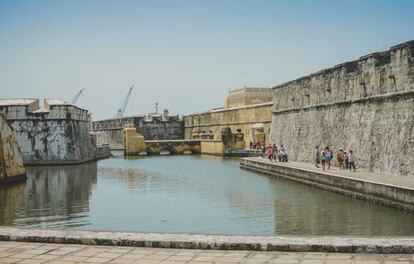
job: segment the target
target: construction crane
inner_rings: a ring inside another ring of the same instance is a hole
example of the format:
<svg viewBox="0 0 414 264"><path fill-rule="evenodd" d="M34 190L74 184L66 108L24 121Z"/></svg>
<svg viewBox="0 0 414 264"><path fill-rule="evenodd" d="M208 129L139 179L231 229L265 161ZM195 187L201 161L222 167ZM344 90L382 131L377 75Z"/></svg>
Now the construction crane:
<svg viewBox="0 0 414 264"><path fill-rule="evenodd" d="M125 110L127 106L132 90L134 87L134 85L132 85L129 90L126 97L123 102L120 108L118 109L116 117L118 119L122 118Z"/></svg>
<svg viewBox="0 0 414 264"><path fill-rule="evenodd" d="M84 88L82 89L70 100L70 104L74 105L77 101L82 93L85 89Z"/></svg>

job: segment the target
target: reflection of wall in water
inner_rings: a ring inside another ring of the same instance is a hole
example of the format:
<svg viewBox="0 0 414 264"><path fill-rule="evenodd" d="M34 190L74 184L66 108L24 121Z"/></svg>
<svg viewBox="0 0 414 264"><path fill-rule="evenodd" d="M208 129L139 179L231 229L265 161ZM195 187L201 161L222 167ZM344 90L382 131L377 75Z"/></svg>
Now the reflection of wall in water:
<svg viewBox="0 0 414 264"><path fill-rule="evenodd" d="M15 217L14 211L20 214L26 215L28 222L32 217L34 224L38 222L38 217L57 216L56 221L60 217L69 217L74 214L78 214L89 210L89 202L92 186L96 184L97 180L97 162L91 162L74 166L50 166L28 167L27 172L28 178L26 184L16 186L0 191L0 197L5 197L0 202L0 206L7 215L2 216L0 224L12 224ZM39 210L43 208L49 209Z"/></svg>
<svg viewBox="0 0 414 264"><path fill-rule="evenodd" d="M13 219L16 214L17 207L16 206L21 200L25 187L25 184L21 182L21 183L5 186L0 189L0 225L11 225L10 219Z"/></svg>
<svg viewBox="0 0 414 264"><path fill-rule="evenodd" d="M283 185L283 192L278 191L278 198L274 203L274 212L275 233L279 234L300 235L380 235L402 235L409 230L414 230L412 223L413 217L408 213L403 213L399 212L399 226L395 225L395 217L396 209L383 207L353 198L345 197L341 195L315 189L308 186L300 186L295 183L287 183Z"/></svg>

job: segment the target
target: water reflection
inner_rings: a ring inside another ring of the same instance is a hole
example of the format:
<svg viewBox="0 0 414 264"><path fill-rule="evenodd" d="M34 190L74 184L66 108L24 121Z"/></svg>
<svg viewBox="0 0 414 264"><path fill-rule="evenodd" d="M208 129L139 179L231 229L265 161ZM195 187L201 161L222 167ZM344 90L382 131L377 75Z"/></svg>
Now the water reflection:
<svg viewBox="0 0 414 264"><path fill-rule="evenodd" d="M350 197L340 195L324 191L318 191L314 188L302 185L295 185L290 183L284 185L283 193L278 190L275 190L280 194L277 200L274 201L275 219L275 233L280 234L288 234L297 235L306 234L329 235L389 235L402 236L414 234L414 215L410 213L360 200Z"/></svg>
<svg viewBox="0 0 414 264"><path fill-rule="evenodd" d="M0 222L1 225L17 225L46 227L75 226L82 226L86 224L82 219L89 212L89 200L93 185L97 183L97 164L95 162L74 166L50 166L28 167L27 172L28 178L26 182L18 185L13 185L0 190L0 197L3 197L0 207L3 212Z"/></svg>
<svg viewBox="0 0 414 264"><path fill-rule="evenodd" d="M227 159L211 156L178 156L136 157L125 159L120 155L113 158L79 166L57 167L29 167L27 182L0 190L0 224L21 226L67 228L153 232L177 232L264 235L281 234L290 235L414 235L414 215L394 209L381 206L279 179L239 169L239 161L235 159Z"/></svg>

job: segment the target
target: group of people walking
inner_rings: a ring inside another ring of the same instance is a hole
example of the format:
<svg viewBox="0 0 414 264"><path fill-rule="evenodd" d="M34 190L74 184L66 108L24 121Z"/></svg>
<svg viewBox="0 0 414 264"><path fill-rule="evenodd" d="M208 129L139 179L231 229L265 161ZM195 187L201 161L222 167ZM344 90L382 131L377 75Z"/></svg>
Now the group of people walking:
<svg viewBox="0 0 414 264"><path fill-rule="evenodd" d="M277 144L270 144L266 147L263 143L260 149L260 150L260 151L262 158L267 157L271 163L272 162L278 160L280 161L278 162L288 162L288 155L286 149L283 145L282 143L279 148L275 145Z"/></svg>
<svg viewBox="0 0 414 264"><path fill-rule="evenodd" d="M323 169L323 170L328 169L330 169L331 165L331 161L332 161L334 157L333 155L333 151L327 146L321 151L319 146L315 146L315 166L319 169L321 164ZM349 150L349 152L343 151L343 149L340 149L336 156L339 168L342 170L348 169L355 172L356 170L355 164L356 160L353 150Z"/></svg>
<svg viewBox="0 0 414 264"><path fill-rule="evenodd" d="M282 143L279 148L274 144L270 144L266 146L263 142L259 146L260 153L262 158L268 158L270 162L278 160L280 162L288 162L288 155L286 149ZM323 170L329 170L331 167L331 162L333 162L334 156L332 149L327 145L322 151L319 146L320 145L316 145L314 153L315 157L315 166L318 168L322 167ZM340 170L345 170L356 171L356 165L355 167L356 159L352 149L347 152L341 149L336 153L336 159ZM250 145L252 148L252 143Z"/></svg>

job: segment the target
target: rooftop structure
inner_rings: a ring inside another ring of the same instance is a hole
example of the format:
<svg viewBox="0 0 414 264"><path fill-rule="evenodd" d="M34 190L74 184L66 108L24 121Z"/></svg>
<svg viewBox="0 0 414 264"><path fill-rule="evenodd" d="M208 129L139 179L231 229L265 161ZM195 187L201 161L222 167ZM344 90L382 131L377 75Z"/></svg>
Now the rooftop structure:
<svg viewBox="0 0 414 264"><path fill-rule="evenodd" d="M226 99L224 108L228 108L240 106L244 106L254 104L258 104L272 101L272 88L256 87L244 87L239 89L231 90L229 92L228 98Z"/></svg>

